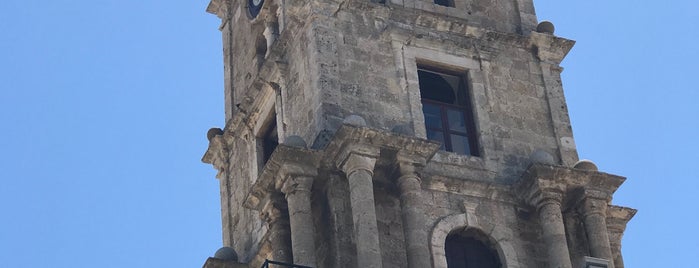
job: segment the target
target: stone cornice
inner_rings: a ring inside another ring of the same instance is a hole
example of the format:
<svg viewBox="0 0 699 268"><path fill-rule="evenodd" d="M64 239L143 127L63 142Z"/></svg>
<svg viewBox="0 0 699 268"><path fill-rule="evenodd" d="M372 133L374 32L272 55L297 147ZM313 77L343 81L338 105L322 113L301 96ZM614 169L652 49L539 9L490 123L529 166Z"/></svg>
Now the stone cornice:
<svg viewBox="0 0 699 268"><path fill-rule="evenodd" d="M532 47L535 48L536 55L541 61L556 65L559 65L574 45L575 41L562 38L549 34L534 32L532 32L529 38Z"/></svg>
<svg viewBox="0 0 699 268"><path fill-rule="evenodd" d="M625 229L627 224L634 216L638 211L635 209L621 206L609 205L607 209L607 217L606 221L608 225L609 232L623 233Z"/></svg>
<svg viewBox="0 0 699 268"><path fill-rule="evenodd" d="M343 124L336 132L332 139L326 147L324 151L324 156L323 160L326 166L331 167L343 162L349 152L356 151L360 148L381 148L381 150L388 150L394 152L406 152L405 155L410 155L411 159L421 163L429 161L437 151L440 145L436 142L414 137L406 136L389 132L365 127Z"/></svg>
<svg viewBox="0 0 699 268"><path fill-rule="evenodd" d="M569 206L577 204L575 201L580 200L583 196L594 197L604 199L610 199L613 194L624 181L624 177L601 172L576 169L567 167L542 164L532 164L524 173L520 179L514 186L515 191L521 199L530 205L535 206L539 202L542 195L553 194L561 194L565 203Z"/></svg>

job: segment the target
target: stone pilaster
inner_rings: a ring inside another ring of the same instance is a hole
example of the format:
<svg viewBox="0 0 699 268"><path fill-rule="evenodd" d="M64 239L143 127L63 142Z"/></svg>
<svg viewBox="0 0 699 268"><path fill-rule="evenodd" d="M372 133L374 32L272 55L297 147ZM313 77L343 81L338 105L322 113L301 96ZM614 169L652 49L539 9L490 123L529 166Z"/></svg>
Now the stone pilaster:
<svg viewBox="0 0 699 268"><path fill-rule="evenodd" d="M354 235L356 243L358 267L377 268L381 267L382 263L375 207L375 203L373 187L373 170L378 154L378 148L363 147L349 150L338 166L346 174L349 185L351 206L354 228Z"/></svg>
<svg viewBox="0 0 699 268"><path fill-rule="evenodd" d="M291 240L294 264L316 267L315 242L315 228L312 215L311 206L311 189L314 178L310 175L293 173L295 174L284 174L284 180L281 186L281 190L285 195L287 201L291 233Z"/></svg>
<svg viewBox="0 0 699 268"><path fill-rule="evenodd" d="M286 207L286 203L281 195L273 195L264 206L261 213L263 218L268 224L268 240L272 249L272 260L277 261L291 263L293 262L291 234L289 219L289 215Z"/></svg>
<svg viewBox="0 0 699 268"><path fill-rule="evenodd" d="M424 209L422 195L421 179L417 173L415 163L399 156L396 162L397 172L398 177L396 182L400 191L400 200L404 234L406 242L406 250L408 263L408 267L413 268L430 267L430 260L428 235L426 229Z"/></svg>
<svg viewBox="0 0 699 268"><path fill-rule="evenodd" d="M558 145L558 155L563 166L573 166L578 160L578 156L574 140L566 103L561 82L561 73L563 69L559 65L560 63L573 46L574 42L569 40L542 33L532 32L530 38L532 45L536 47L536 55L539 59L542 78L544 83L550 118L553 124L553 129Z"/></svg>
<svg viewBox="0 0 699 268"><path fill-rule="evenodd" d="M607 206L609 199L608 194L598 191L590 191L586 190L584 193L583 199L579 206L584 219L585 228L587 235L591 257L605 259L609 261L609 268L614 268L614 259L612 254L606 220L607 214Z"/></svg>

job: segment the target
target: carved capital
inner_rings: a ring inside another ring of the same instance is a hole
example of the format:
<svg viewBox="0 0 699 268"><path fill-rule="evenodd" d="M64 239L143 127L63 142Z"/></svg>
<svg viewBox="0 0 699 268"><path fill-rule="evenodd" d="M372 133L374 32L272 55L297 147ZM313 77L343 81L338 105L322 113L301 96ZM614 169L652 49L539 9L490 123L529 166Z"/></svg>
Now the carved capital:
<svg viewBox="0 0 699 268"><path fill-rule="evenodd" d="M285 193L284 188L288 185L296 185L306 181L306 180L310 179L310 184L312 184L313 178L317 176L317 167L305 165L300 163L289 162L281 165L277 173L276 178L275 187Z"/></svg>
<svg viewBox="0 0 699 268"><path fill-rule="evenodd" d="M299 193L310 193L314 178L309 176L290 175L287 176L282 185L281 190L286 196L293 195Z"/></svg>
<svg viewBox="0 0 699 268"><path fill-rule="evenodd" d="M546 205L554 203L561 207L565 196L567 193L567 185L565 181L565 174L561 174L559 167L548 165L534 164L527 169L516 187L516 190L522 201L529 205L534 207L538 210Z"/></svg>
<svg viewBox="0 0 699 268"><path fill-rule="evenodd" d="M598 215L606 218L607 212L607 207L611 200L611 194L607 191L599 190L595 189L591 189L587 187L583 187L575 190L571 193L572 197L569 203L576 209L584 216Z"/></svg>
<svg viewBox="0 0 699 268"><path fill-rule="evenodd" d="M607 208L608 204L611 200L611 194L607 193L603 191L586 189L582 193L581 200L579 206L580 211L584 216L597 215L604 217L608 216L607 215Z"/></svg>
<svg viewBox="0 0 699 268"><path fill-rule="evenodd" d="M585 217L594 215L598 215L606 218L608 202L606 200L591 198L585 198L581 204L580 209Z"/></svg>
<svg viewBox="0 0 699 268"><path fill-rule="evenodd" d="M395 164L396 168L395 172L396 174L396 183L399 188L403 193L413 191L420 190L422 181L417 172L418 167L416 167L413 163L405 162L398 162Z"/></svg>
<svg viewBox="0 0 699 268"><path fill-rule="evenodd" d="M404 151L400 151L396 154L395 165L396 171L400 177L401 176L416 173L422 168L426 165L427 159L426 159L420 155L409 153Z"/></svg>
<svg viewBox="0 0 699 268"><path fill-rule="evenodd" d="M550 204L554 204L560 206L563 199L563 194L559 192L551 191L540 191L535 194L528 200L529 204L539 209L545 206Z"/></svg>
<svg viewBox="0 0 699 268"><path fill-rule="evenodd" d="M288 223L288 212L286 202L281 195L276 194L272 196L267 200L260 213L261 218L265 221L271 225L278 222Z"/></svg>
<svg viewBox="0 0 699 268"><path fill-rule="evenodd" d="M370 146L357 145L346 149L344 153L344 157L342 157L337 166L350 178L351 174L359 170L365 170L373 175L374 166L378 157L379 152L378 148Z"/></svg>

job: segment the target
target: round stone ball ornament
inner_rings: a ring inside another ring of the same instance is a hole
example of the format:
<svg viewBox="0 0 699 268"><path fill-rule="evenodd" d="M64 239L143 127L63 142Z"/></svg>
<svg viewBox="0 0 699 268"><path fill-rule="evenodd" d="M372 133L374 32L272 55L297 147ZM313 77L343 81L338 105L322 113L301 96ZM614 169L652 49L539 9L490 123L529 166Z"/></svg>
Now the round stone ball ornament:
<svg viewBox="0 0 699 268"><path fill-rule="evenodd" d="M251 18L255 18L260 12L264 3L264 0L248 0L248 8Z"/></svg>

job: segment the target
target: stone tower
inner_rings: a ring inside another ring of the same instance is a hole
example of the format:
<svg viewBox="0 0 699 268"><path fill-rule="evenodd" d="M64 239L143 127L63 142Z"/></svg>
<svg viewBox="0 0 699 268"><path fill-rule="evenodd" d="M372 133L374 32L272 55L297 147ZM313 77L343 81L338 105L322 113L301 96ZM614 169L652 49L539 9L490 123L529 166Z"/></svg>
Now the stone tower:
<svg viewBox="0 0 699 268"><path fill-rule="evenodd" d="M207 10L222 20L226 128L209 130L209 147L202 160L219 170L224 249L206 262L205 267L260 267L267 260L313 267L480 267L623 267L620 242L626 225L636 210L610 204L613 194L626 178L598 171L594 163L578 159L560 78L560 63L575 42L554 35L552 23L538 23L531 0L211 0Z"/></svg>

